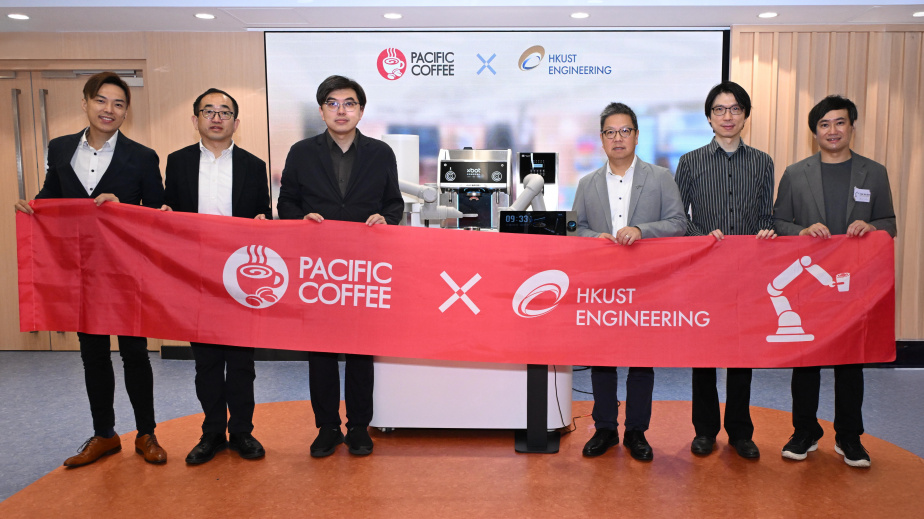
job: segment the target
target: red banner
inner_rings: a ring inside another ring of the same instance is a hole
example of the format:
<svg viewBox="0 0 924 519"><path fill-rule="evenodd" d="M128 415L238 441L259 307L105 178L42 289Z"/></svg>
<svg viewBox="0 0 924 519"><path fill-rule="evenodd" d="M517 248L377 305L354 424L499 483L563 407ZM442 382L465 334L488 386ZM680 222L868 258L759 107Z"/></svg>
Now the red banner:
<svg viewBox="0 0 924 519"><path fill-rule="evenodd" d="M747 236L644 239L627 248L601 239L456 231L327 221L263 221L170 212L108 202L97 208L90 200L43 200L33 202L34 216L17 213L21 329L76 331L260 347L468 361L578 365L782 367L892 361L895 357L893 240L884 231L853 239L840 235L827 240L796 236L763 241Z"/></svg>

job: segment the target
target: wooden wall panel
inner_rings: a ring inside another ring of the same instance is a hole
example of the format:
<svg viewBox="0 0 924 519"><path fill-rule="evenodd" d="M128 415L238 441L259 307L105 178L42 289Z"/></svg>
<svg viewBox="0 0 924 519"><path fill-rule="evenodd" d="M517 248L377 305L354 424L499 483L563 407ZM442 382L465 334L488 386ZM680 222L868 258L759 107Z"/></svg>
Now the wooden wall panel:
<svg viewBox="0 0 924 519"><path fill-rule="evenodd" d="M919 25L816 27L800 26L740 26L732 29L731 48L731 79L738 82L752 94L755 106L746 136L751 145L768 152L774 159L778 181L785 167L816 152L817 148L807 123L808 112L824 96L836 93L850 97L858 105L859 117L852 147L856 152L884 164L888 168L899 231L896 241L896 293L897 301L896 332L899 339L924 339L924 213L924 146L924 28Z"/></svg>

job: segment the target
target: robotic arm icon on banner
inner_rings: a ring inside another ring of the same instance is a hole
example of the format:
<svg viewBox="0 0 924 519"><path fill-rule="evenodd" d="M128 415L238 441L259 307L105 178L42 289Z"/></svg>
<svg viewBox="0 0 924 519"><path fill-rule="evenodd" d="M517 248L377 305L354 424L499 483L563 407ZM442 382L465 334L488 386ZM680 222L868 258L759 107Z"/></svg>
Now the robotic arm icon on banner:
<svg viewBox="0 0 924 519"><path fill-rule="evenodd" d="M784 289L801 274L806 271L816 278L822 285L829 287L837 286L839 292L849 292L850 273L837 274L836 282L826 270L817 264L812 264L812 259L808 256L804 256L795 261L781 273L768 285L767 289L774 307L778 316L778 328L775 335L770 335L766 337L767 342L806 342L814 340L814 335L805 333L802 327L801 318L791 307L787 298L781 294Z"/></svg>

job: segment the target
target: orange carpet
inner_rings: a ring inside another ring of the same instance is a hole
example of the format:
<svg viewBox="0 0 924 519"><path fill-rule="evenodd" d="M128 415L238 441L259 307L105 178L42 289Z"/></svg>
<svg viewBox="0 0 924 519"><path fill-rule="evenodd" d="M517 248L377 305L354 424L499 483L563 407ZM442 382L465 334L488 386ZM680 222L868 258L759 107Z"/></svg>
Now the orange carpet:
<svg viewBox="0 0 924 519"><path fill-rule="evenodd" d="M742 460L720 437L717 453L701 459L688 452L693 433L689 402L655 402L651 429L646 435L655 450L653 463L635 462L620 444L599 458L582 458L581 449L594 430L590 417L578 419L576 432L563 436L559 454L516 454L511 431L400 430L387 434L372 429L376 452L365 458L350 456L343 445L330 458L310 459L307 448L316 435L308 401L261 404L257 406L254 433L267 449L266 459L247 461L226 450L204 465L188 466L182 461L198 440L202 415L193 415L158 424L157 435L170 456L166 466L147 465L133 450L134 432L123 435L123 451L87 466L74 469L58 468L0 504L0 518L90 517L97 518L254 517L386 517L390 518L449 517L481 518L618 516L629 517L920 517L924 506L924 459L887 442L867 435L862 438L872 457L871 469L851 469L833 449L833 425L824 421L825 437L803 463L782 459L779 452L791 432L790 413L752 407L756 441L763 455L758 461ZM592 402L574 402L574 414L589 414Z"/></svg>

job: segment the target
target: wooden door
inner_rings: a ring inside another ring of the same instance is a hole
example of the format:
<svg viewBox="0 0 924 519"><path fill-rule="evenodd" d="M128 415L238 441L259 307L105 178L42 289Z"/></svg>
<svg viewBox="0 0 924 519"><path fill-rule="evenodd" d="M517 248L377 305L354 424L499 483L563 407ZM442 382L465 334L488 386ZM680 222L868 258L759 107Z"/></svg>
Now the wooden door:
<svg viewBox="0 0 924 519"><path fill-rule="evenodd" d="M13 206L19 198L33 199L39 189L37 174L39 167L37 156L39 152L36 146L31 77L29 72L7 71L0 73L0 148L2 179L0 183L0 209L6 216L0 219L0 350L48 350L50 346L49 332L19 332L19 317L15 214Z"/></svg>
<svg viewBox="0 0 924 519"><path fill-rule="evenodd" d="M0 77L16 76L7 80L0 80L0 85L10 84L5 90L19 90L19 119L22 147L25 200L33 199L44 183L47 141L59 136L76 133L87 126L87 117L82 107L83 89L87 76L62 74L47 70L0 73ZM15 218L6 218L0 227L0 268L7 273L0 288L5 289L0 296L2 315L0 319L0 349L34 349L75 350L79 349L76 333L55 331L23 334L18 331L18 298L16 261ZM20 196L16 166L13 125L8 125L0 131L0 158L4 172L1 203L6 203L10 209ZM127 118L119 130L126 135L145 144L149 139L146 96L142 87L130 87L132 96ZM0 107L0 121L13 120L11 101ZM162 341L149 339L149 348L158 350ZM113 349L117 349L117 343L113 337Z"/></svg>

